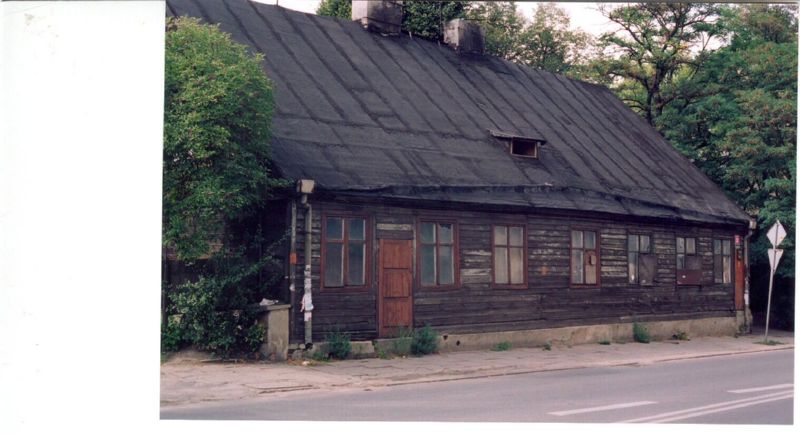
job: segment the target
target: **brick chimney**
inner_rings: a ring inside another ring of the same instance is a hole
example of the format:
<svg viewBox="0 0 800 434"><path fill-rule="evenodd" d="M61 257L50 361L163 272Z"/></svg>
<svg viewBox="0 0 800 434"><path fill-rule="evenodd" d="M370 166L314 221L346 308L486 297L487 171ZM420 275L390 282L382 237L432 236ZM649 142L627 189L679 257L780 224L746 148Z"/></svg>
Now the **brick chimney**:
<svg viewBox="0 0 800 434"><path fill-rule="evenodd" d="M385 34L399 34L401 30L403 11L402 1L382 0L352 0L352 20L360 22L365 29L378 33Z"/></svg>
<svg viewBox="0 0 800 434"><path fill-rule="evenodd" d="M485 41L485 33L483 28L476 22L464 19L458 18L446 23L444 30L444 42L460 53L465 54L475 54L479 55L484 53Z"/></svg>

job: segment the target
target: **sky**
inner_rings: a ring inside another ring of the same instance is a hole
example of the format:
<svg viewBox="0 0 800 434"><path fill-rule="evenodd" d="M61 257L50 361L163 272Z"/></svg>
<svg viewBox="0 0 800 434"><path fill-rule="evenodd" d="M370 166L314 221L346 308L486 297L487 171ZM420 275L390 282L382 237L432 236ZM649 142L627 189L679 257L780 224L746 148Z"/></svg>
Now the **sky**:
<svg viewBox="0 0 800 434"><path fill-rule="evenodd" d="M565 2L557 2L559 6L567 11L571 18L571 27L580 28L585 31L596 36L611 29L607 19L602 16L597 10L597 3ZM321 0L256 0L265 3L273 4L278 3L280 6L305 12L314 13L320 1ZM517 1L518 10L524 14L527 18L531 18L537 2Z"/></svg>

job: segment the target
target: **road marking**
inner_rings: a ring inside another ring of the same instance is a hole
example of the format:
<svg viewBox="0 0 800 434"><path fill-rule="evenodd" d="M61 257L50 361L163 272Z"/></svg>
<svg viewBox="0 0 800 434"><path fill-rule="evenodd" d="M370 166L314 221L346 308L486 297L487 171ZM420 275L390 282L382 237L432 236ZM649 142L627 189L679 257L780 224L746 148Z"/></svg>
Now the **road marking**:
<svg viewBox="0 0 800 434"><path fill-rule="evenodd" d="M650 401L638 401L640 402L635 402L616 404L604 406L587 408L571 410L551 412L547 414L558 416L564 416L576 414L600 411L620 409L641 406L655 404L658 402Z"/></svg>
<svg viewBox="0 0 800 434"><path fill-rule="evenodd" d="M744 389L730 390L726 392L731 393L737 394L744 393L757 392L771 390L787 388L792 388L794 383L786 383L782 384L770 386L760 387Z"/></svg>
<svg viewBox="0 0 800 434"><path fill-rule="evenodd" d="M625 420L617 423L632 423L643 422L654 423L665 422L689 418L712 413L728 411L734 409L784 399L788 399L793 397L793 391L783 391L737 400L729 401L665 413L634 419Z"/></svg>

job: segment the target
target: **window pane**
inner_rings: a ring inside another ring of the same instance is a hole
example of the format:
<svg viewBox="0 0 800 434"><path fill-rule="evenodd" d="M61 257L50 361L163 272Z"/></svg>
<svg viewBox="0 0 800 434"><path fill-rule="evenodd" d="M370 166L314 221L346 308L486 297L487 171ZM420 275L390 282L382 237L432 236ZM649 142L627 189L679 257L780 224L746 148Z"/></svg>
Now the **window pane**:
<svg viewBox="0 0 800 434"><path fill-rule="evenodd" d="M325 269L324 274L324 284L328 287L343 286L343 245L336 243L330 243L326 245Z"/></svg>
<svg viewBox="0 0 800 434"><path fill-rule="evenodd" d="M731 245L730 240L723 240L722 243L722 254L726 256L730 255L731 253Z"/></svg>
<svg viewBox="0 0 800 434"><path fill-rule="evenodd" d="M696 254L696 239L694 238L687 238L686 241L686 253L692 255Z"/></svg>
<svg viewBox="0 0 800 434"><path fill-rule="evenodd" d="M584 262L584 251L577 249L572 249L571 266L571 279L572 283L577 283L579 284L584 283L584 274L583 276L584 268L583 264ZM574 238L574 231L573 236Z"/></svg>
<svg viewBox="0 0 800 434"><path fill-rule="evenodd" d="M495 283L500 284L506 284L509 282L508 273L508 257L507 259L508 252L508 248L495 248L494 253L494 261Z"/></svg>
<svg viewBox="0 0 800 434"><path fill-rule="evenodd" d="M453 246L439 246L439 284L444 285L452 284L454 275L453 258Z"/></svg>
<svg viewBox="0 0 800 434"><path fill-rule="evenodd" d="M731 283L731 257L729 256L724 256L723 259L723 283Z"/></svg>
<svg viewBox="0 0 800 434"><path fill-rule="evenodd" d="M713 243L713 253L716 255L720 254L721 252L720 240L714 240Z"/></svg>
<svg viewBox="0 0 800 434"><path fill-rule="evenodd" d="M334 217L335 218L326 218L326 239L331 240L343 240L343 219Z"/></svg>
<svg viewBox="0 0 800 434"><path fill-rule="evenodd" d="M436 267L435 246L429 245L425 245L421 247L421 281L422 285L430 286L436 284L436 275L435 273Z"/></svg>
<svg viewBox="0 0 800 434"><path fill-rule="evenodd" d="M650 237L649 235L644 235L640 236L640 252L647 253L649 253L651 248Z"/></svg>
<svg viewBox="0 0 800 434"><path fill-rule="evenodd" d="M453 244L453 224L439 224L439 242L442 244Z"/></svg>
<svg viewBox="0 0 800 434"><path fill-rule="evenodd" d="M519 246L519 247L523 246L523 228L518 226L509 227L509 244L512 246Z"/></svg>
<svg viewBox="0 0 800 434"><path fill-rule="evenodd" d="M638 282L638 253L634 252L628 252L628 275L629 283L634 284Z"/></svg>
<svg viewBox="0 0 800 434"><path fill-rule="evenodd" d="M365 281L365 244L362 242L352 242L348 244L348 264L347 285L358 286L364 285Z"/></svg>
<svg viewBox="0 0 800 434"><path fill-rule="evenodd" d="M686 253L685 252L685 239L681 237L676 237L676 249L678 254Z"/></svg>
<svg viewBox="0 0 800 434"><path fill-rule="evenodd" d="M581 231L572 231L572 247L575 248L582 248L583 246L583 232Z"/></svg>
<svg viewBox="0 0 800 434"><path fill-rule="evenodd" d="M435 223L421 223L421 242L426 243L435 243L436 240L435 235Z"/></svg>
<svg viewBox="0 0 800 434"><path fill-rule="evenodd" d="M677 269L681 270L686 269L685 256L684 254L678 254L677 257L677 263L676 265Z"/></svg>
<svg viewBox="0 0 800 434"><path fill-rule="evenodd" d="M585 267L585 284L595 284L597 283L596 279L597 275L597 259L598 258L594 257L594 263L590 264L588 260Z"/></svg>
<svg viewBox="0 0 800 434"><path fill-rule="evenodd" d="M353 219L348 219L349 227L348 240L365 240L365 219L355 218Z"/></svg>
<svg viewBox="0 0 800 434"><path fill-rule="evenodd" d="M714 255L714 282L717 283L721 283L722 281L722 256L718 255Z"/></svg>
<svg viewBox="0 0 800 434"><path fill-rule="evenodd" d="M636 235L628 235L628 252L637 252L639 251L638 240L638 236Z"/></svg>
<svg viewBox="0 0 800 434"><path fill-rule="evenodd" d="M507 226L494 226L494 241L495 245L508 245L507 230Z"/></svg>
<svg viewBox="0 0 800 434"><path fill-rule="evenodd" d="M523 248L510 248L510 282L513 284L520 284L524 283L524 279L523 254Z"/></svg>
<svg viewBox="0 0 800 434"><path fill-rule="evenodd" d="M587 231L585 232L584 233L584 247L588 249L594 249L595 247L595 232Z"/></svg>

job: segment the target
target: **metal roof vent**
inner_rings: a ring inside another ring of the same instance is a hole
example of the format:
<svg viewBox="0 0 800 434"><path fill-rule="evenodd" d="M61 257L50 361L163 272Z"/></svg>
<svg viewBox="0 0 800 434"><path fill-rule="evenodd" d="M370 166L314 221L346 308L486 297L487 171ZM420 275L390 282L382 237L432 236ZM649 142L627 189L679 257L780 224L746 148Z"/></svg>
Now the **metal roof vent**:
<svg viewBox="0 0 800 434"><path fill-rule="evenodd" d="M399 34L401 30L403 11L402 1L382 0L353 0L351 8L352 12L352 20L359 21L364 28L371 31L383 34Z"/></svg>
<svg viewBox="0 0 800 434"><path fill-rule="evenodd" d="M458 18L447 22L444 29L444 42L456 50L460 53L469 54L483 54L485 46L485 33L483 28L476 22L464 19Z"/></svg>
<svg viewBox="0 0 800 434"><path fill-rule="evenodd" d="M489 132L492 136L506 143L510 154L517 156L536 159L539 159L540 155L540 147L546 143L545 139L521 136L516 134L503 132L489 129Z"/></svg>

